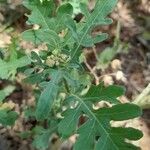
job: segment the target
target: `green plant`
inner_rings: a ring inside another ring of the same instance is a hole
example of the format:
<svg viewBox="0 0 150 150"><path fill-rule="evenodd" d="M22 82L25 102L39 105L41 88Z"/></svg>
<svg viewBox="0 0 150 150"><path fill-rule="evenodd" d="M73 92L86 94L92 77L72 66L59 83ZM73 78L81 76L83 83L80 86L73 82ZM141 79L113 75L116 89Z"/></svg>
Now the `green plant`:
<svg viewBox="0 0 150 150"><path fill-rule="evenodd" d="M31 63L30 59L29 57L24 55L25 54L21 54L18 48L19 48L17 44L18 39L14 39L16 38L12 39L12 43L6 48L1 49L0 66L0 80L14 81L15 80L15 76L18 71L18 69L23 67ZM4 125L2 126L7 126L14 125L15 121L18 117L18 113L14 111L11 103L7 102L5 102L6 97L10 95L15 89L15 86L11 85L4 86L6 85L1 86L5 88L0 89L0 124Z"/></svg>
<svg viewBox="0 0 150 150"><path fill-rule="evenodd" d="M8 96L14 91L15 87L10 85L6 87L2 90L0 90L0 123L4 126L12 125L14 124L16 119L18 118L18 114L16 112L12 111L12 109L9 103L5 103L3 102L6 97Z"/></svg>
<svg viewBox="0 0 150 150"><path fill-rule="evenodd" d="M31 63L31 62L30 58L26 55L19 53L21 52L17 50L17 41L19 40L14 38L12 41L12 43L7 47L9 48L1 50L1 55L2 55L0 59L0 78L2 79L10 79L8 80L12 79L12 81L15 77L16 72L17 74L17 69L21 68Z"/></svg>
<svg viewBox="0 0 150 150"><path fill-rule="evenodd" d="M82 9L81 11L80 4L83 3L87 4L88 0L80 0L80 2L77 0L62 0L66 3L67 2L71 4L73 8L73 14L76 15L79 13L81 13Z"/></svg>
<svg viewBox="0 0 150 150"><path fill-rule="evenodd" d="M124 53L128 52L129 46L129 44L124 43L120 41L120 32L121 26L119 22L118 21L117 30L117 31L115 39L112 47L108 47L105 49L99 54L97 54L96 59L97 57L97 61L96 68L99 69L103 70L107 68L110 64L112 60L118 53L123 53L124 51Z"/></svg>
<svg viewBox="0 0 150 150"><path fill-rule="evenodd" d="M124 88L119 86L113 85L105 87L103 83L96 86L92 84L92 78L85 71L83 65L79 63L80 56L84 47L92 47L97 43L104 41L107 37L107 33L102 33L93 36L92 33L95 27L105 25L112 23L111 19L107 18L107 15L112 11L118 0L97 0L94 10L92 12L88 10L87 4L83 3L80 3L81 13L84 15L80 22L76 22L73 17L74 16L72 4L66 2L57 6L53 0L24 0L24 5L32 12L28 17L27 23L30 25L38 25L38 29L30 29L22 33L22 35L25 40L32 42L36 45L43 44L43 43L48 47L38 53L34 52L31 52L31 59L25 57L21 62L26 62L28 66L23 68L21 71L25 71L27 77L24 81L35 85L36 87L35 95L36 99L36 104L35 108L29 106L25 111L25 115L27 119L34 118L37 120L37 126L32 130L22 134L22 138L27 138L32 135L34 139L33 144L37 149L47 149L49 145L49 141L55 132L61 138L66 139L73 135L77 135L77 139L74 145L74 150L83 150L81 149L90 150L124 150L139 149L127 141L131 140L137 140L142 137L142 133L138 130L131 128L113 127L112 121L121 121L131 119L141 115L141 109L137 106L133 104L121 104L118 98L119 97L124 94ZM94 108L100 101L109 102L111 107L105 105L97 109ZM12 69L14 70L18 67L23 67L19 61L16 61L20 63ZM6 62L1 63L10 66ZM0 77L4 77L3 73ZM28 65L30 62L32 65Z"/></svg>
<svg viewBox="0 0 150 150"><path fill-rule="evenodd" d="M145 89L141 92L142 93L138 95L140 96L136 96L138 97L134 99L133 102L135 104L139 106L143 109L149 109L150 107L150 82Z"/></svg>

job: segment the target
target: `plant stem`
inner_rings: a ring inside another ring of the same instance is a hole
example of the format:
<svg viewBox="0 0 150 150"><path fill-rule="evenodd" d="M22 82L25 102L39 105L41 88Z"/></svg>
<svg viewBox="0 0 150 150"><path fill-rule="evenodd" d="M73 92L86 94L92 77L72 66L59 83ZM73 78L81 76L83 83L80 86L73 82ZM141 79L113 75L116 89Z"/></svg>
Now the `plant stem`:
<svg viewBox="0 0 150 150"><path fill-rule="evenodd" d="M148 85L143 91L133 102L133 103L138 105L139 106L143 109L150 108L150 99L149 101L150 97L150 82Z"/></svg>
<svg viewBox="0 0 150 150"><path fill-rule="evenodd" d="M95 80L95 84L98 85L99 83L99 78L96 73L93 69L88 63L86 60L84 62L86 66L92 75L94 76Z"/></svg>
<svg viewBox="0 0 150 150"><path fill-rule="evenodd" d="M64 85L67 92L68 93L70 93L70 90L68 85L65 79L63 79Z"/></svg>

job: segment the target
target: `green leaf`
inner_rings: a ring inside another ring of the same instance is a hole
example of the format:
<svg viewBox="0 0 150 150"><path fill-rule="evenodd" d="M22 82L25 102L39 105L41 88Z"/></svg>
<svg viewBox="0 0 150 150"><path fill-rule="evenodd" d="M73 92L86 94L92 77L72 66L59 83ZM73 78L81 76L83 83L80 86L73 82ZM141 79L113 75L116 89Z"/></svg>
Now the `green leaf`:
<svg viewBox="0 0 150 150"><path fill-rule="evenodd" d="M61 76L61 71L54 71L53 73L52 71L51 80L48 84L44 90L41 94L37 104L36 112L36 116L37 120L43 120L47 118L49 114L49 113L51 110L53 103L56 98L58 93L59 87L58 83L60 82Z"/></svg>
<svg viewBox="0 0 150 150"><path fill-rule="evenodd" d="M58 127L54 126L50 128L46 129L40 126L36 126L32 131L32 134L34 134L34 139L32 145L36 148L41 150L45 150L49 148L47 147L49 147L51 138L49 137L51 137L53 133L57 128Z"/></svg>
<svg viewBox="0 0 150 150"><path fill-rule="evenodd" d="M138 106L131 104L118 104L108 108L101 108L97 110L93 109L92 103L94 104L93 100L96 95L96 100L98 103L98 96L105 95L106 93L108 98L109 96L109 102L111 98L114 99L124 93L124 91L121 87L113 86L105 87L104 88L102 84L98 86L92 86L92 87L87 94L82 97L73 94L70 103L74 102L75 105L74 108L66 110L63 115L64 117L60 123L58 127L58 130L62 137L69 137L70 134L78 134L79 136L77 139L77 141L74 146L74 150L78 150L83 149L91 150L93 149L98 150L100 147L105 150L109 149L114 150L122 150L122 145L124 149L129 150L132 148L134 149L138 149L137 147L133 145L126 142L125 143L125 139L132 140L136 140L140 139L142 135L141 132L131 128L125 129L127 128L116 128L112 127L110 122L113 120L116 121L121 121L131 119L137 117L141 115L141 110ZM79 118L85 116L86 116L87 120L82 126L78 126L79 122ZM133 135L129 134L127 136L126 132L130 130L130 131ZM97 141L95 144L95 139L97 139ZM103 91L102 93L100 92ZM119 132L114 132L117 131Z"/></svg>
<svg viewBox="0 0 150 150"><path fill-rule="evenodd" d="M18 117L18 114L16 112L7 110L8 109L1 109L0 112L0 123L4 126L9 126L13 125Z"/></svg>
<svg viewBox="0 0 150 150"><path fill-rule="evenodd" d="M49 144L50 136L51 136L50 132L46 130L47 131L43 131L42 133L36 135L33 142L33 146L38 149L42 150L46 150L48 148Z"/></svg>
<svg viewBox="0 0 150 150"><path fill-rule="evenodd" d="M42 82L43 74L44 73L35 73L28 76L28 77L23 80L26 82L32 84L37 84L41 82Z"/></svg>
<svg viewBox="0 0 150 150"><path fill-rule="evenodd" d="M91 79L89 75L81 71L82 72L77 72L79 71L75 69L73 70L69 70L64 72L63 75L64 78L67 83L68 86L70 91L72 92L79 91L81 94L81 91L83 88L84 87L91 85Z"/></svg>
<svg viewBox="0 0 150 150"><path fill-rule="evenodd" d="M113 127L111 131L114 136L117 134L119 136L121 136L130 140L137 140L141 138L142 138L143 134L142 135L141 131L138 130L130 127L131 128L124 128L120 127L116 128Z"/></svg>
<svg viewBox="0 0 150 150"><path fill-rule="evenodd" d="M114 57L116 53L114 50L116 49L113 48L107 48L105 49L99 54L98 58L97 67L101 69L103 69L107 68L111 61Z"/></svg>
<svg viewBox="0 0 150 150"><path fill-rule="evenodd" d="M29 0L25 0L23 4L24 4L24 6L31 10L32 10L30 15L28 17L28 23L31 24L37 24L42 28L49 30L50 28L51 23L49 19L50 18L48 17L52 15L54 10L55 10L55 6L53 0L47 1L47 0L42 3L41 4L40 0L32 0L34 1Z"/></svg>
<svg viewBox="0 0 150 150"><path fill-rule="evenodd" d="M114 85L111 85L107 87L104 87L103 83L99 84L98 86L92 85L86 95L84 96L86 101L91 100L91 98L93 102L98 102L96 101L104 100L115 103L119 103L118 99L117 98L124 94L125 89L123 87Z"/></svg>
<svg viewBox="0 0 150 150"><path fill-rule="evenodd" d="M27 41L31 41L35 44L39 44L43 43L43 42L47 44L53 49L60 49L60 39L56 32L52 30L45 30L39 29L41 30L35 30L32 29L28 30L22 33L22 37Z"/></svg>
<svg viewBox="0 0 150 150"><path fill-rule="evenodd" d="M73 9L73 14L76 15L82 12L82 10L80 6L82 4L87 4L88 2L88 0L79 0L81 1L77 0L68 0L68 2L72 5Z"/></svg>
<svg viewBox="0 0 150 150"><path fill-rule="evenodd" d="M64 14L72 15L73 13L73 9L71 4L69 3L67 3L62 5L58 8L57 13L57 15L60 16L64 16Z"/></svg>
<svg viewBox="0 0 150 150"><path fill-rule="evenodd" d="M81 44L82 45L87 47L91 46L95 45L94 44L97 40L93 40L92 35L91 37L91 32L96 26L101 25L105 25L111 23L110 18L108 22L108 19L106 17L113 9L117 3L117 0L97 0L94 10L89 16L89 17L85 19L85 24L83 24L81 29L80 30L78 45L77 45L75 50L73 51L72 58L73 59L76 55L80 49ZM87 42L87 38L88 36L88 41L94 41L90 43L91 44L85 44L85 42L87 43L86 40ZM93 42L93 45L92 44Z"/></svg>
<svg viewBox="0 0 150 150"><path fill-rule="evenodd" d="M29 57L28 56L24 56L22 57L17 59L7 62L1 59L0 60L0 78L4 79L8 79L11 75L16 73L16 69L23 67L31 63L31 61Z"/></svg>
<svg viewBox="0 0 150 150"><path fill-rule="evenodd" d="M14 91L15 87L13 86L8 86L6 87L2 90L0 90L0 102L1 102Z"/></svg>
<svg viewBox="0 0 150 150"><path fill-rule="evenodd" d="M104 118L102 117L106 118L105 117L110 119L111 120L117 121L121 121L130 119L140 116L142 113L141 109L136 105L130 104L126 103L128 104L121 104L115 105L110 108L101 108L100 110L96 111L96 114L98 118Z"/></svg>
<svg viewBox="0 0 150 150"><path fill-rule="evenodd" d="M94 125L93 122L88 121L88 122L80 127L77 133L79 134L81 133L85 133L83 134L82 135L78 137L76 144L75 142L74 150L79 150L84 149L89 150L93 150L94 146L95 138L95 125L94 127L95 123Z"/></svg>
<svg viewBox="0 0 150 150"><path fill-rule="evenodd" d="M33 1L26 0L24 4L27 8L31 10L32 12L28 17L28 21L30 24L34 24L39 25L39 29L37 30L30 29L22 33L22 37L26 40L28 41L32 41L35 44L40 44L44 42L50 46L51 50L60 49L61 49L60 38L58 35L62 30L66 28L64 18L71 16L73 12L73 8L72 8L71 4L67 3L60 6L57 10L55 18L52 16L54 16L54 12L56 9L53 0L48 1L44 1L42 4L40 1Z"/></svg>
<svg viewBox="0 0 150 150"><path fill-rule="evenodd" d="M65 114L62 115L66 116L68 117L64 119L60 122L58 130L60 133L63 131L63 136L62 134L63 138L64 138L68 137L75 132L76 126L76 125L78 122L79 117L81 114L80 107L76 108L78 109L71 109L63 113Z"/></svg>

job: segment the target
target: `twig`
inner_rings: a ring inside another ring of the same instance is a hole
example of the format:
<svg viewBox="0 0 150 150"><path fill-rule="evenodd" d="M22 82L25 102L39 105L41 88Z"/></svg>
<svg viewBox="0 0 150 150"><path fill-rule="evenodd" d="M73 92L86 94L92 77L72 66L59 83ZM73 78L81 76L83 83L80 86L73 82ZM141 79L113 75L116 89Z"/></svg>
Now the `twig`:
<svg viewBox="0 0 150 150"><path fill-rule="evenodd" d="M98 61L98 56L96 50L96 48L94 47L92 47L92 50L97 61Z"/></svg>
<svg viewBox="0 0 150 150"><path fill-rule="evenodd" d="M96 85L100 84L99 83L99 78L93 69L88 63L86 60L84 62L86 66L92 75L94 76Z"/></svg>

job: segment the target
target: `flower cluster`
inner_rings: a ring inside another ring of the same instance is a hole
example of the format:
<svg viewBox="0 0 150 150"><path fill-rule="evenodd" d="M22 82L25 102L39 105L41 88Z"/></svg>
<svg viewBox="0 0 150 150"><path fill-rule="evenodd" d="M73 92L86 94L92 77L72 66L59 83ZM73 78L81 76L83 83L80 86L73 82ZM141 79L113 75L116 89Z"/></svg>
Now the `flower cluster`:
<svg viewBox="0 0 150 150"><path fill-rule="evenodd" d="M69 63L70 57L65 54L62 54L58 53L56 54L51 54L51 55L47 57L46 62L46 63L49 67L58 66L64 64L66 64L68 61Z"/></svg>

